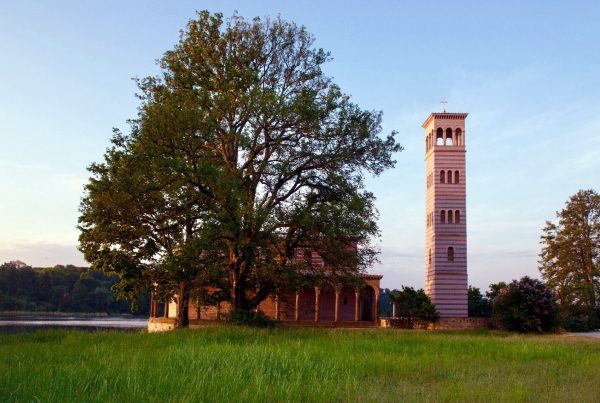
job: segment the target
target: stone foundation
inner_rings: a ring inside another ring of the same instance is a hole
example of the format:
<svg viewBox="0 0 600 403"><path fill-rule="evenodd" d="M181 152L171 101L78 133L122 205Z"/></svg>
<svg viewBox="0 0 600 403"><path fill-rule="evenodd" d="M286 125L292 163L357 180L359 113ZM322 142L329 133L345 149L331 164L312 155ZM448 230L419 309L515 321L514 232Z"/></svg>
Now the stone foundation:
<svg viewBox="0 0 600 403"><path fill-rule="evenodd" d="M148 321L148 332L150 333L159 332L170 331L175 329L176 322L176 318L154 318L150 317Z"/></svg>
<svg viewBox="0 0 600 403"><path fill-rule="evenodd" d="M489 320L488 318L464 317L445 317L440 319L436 322L428 324L428 330L456 330L479 329L485 329L490 327Z"/></svg>
<svg viewBox="0 0 600 403"><path fill-rule="evenodd" d="M479 329L490 328L489 318L444 317L435 322L424 322L408 318L384 318L380 320L380 326L383 328L418 329L437 330L456 330Z"/></svg>

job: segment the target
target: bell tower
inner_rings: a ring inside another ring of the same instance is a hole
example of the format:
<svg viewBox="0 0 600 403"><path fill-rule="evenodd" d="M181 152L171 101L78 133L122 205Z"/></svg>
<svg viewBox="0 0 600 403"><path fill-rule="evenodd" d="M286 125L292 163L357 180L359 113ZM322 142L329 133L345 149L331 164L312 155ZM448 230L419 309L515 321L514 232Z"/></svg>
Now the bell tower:
<svg viewBox="0 0 600 403"><path fill-rule="evenodd" d="M431 113L422 126L425 130L426 208L426 237L425 244L426 292L436 306L441 317L468 317L467 243L466 216L465 125L466 113L450 113L445 111L440 113Z"/></svg>

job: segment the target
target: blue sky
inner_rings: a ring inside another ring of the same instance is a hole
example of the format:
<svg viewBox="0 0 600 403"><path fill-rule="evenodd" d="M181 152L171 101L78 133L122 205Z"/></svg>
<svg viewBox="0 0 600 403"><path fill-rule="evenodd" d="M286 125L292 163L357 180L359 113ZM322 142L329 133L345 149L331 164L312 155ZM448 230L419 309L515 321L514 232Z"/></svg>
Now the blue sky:
<svg viewBox="0 0 600 403"><path fill-rule="evenodd" d="M112 126L127 129L126 120L135 116L138 103L131 78L157 74L156 59L177 42L179 33L196 10L222 11L227 17L236 10L244 17L279 15L307 27L316 37L316 46L331 51L333 59L324 69L360 107L384 111L384 133L395 129L405 150L397 155L396 168L366 182L378 199L381 230L381 263L371 270L384 275L383 286L396 288L402 285L424 286L424 155L422 123L431 111L440 111L439 99L446 98L448 111L469 113L466 128L469 256L469 283L485 288L489 283L537 274L540 230L571 195L581 188L600 188L600 3L595 1L421 1L417 2L313 1L131 1L46 1L0 2L0 190L0 262L18 259L37 266L85 263L76 248L78 205L88 175L85 166L100 160L110 138Z"/></svg>

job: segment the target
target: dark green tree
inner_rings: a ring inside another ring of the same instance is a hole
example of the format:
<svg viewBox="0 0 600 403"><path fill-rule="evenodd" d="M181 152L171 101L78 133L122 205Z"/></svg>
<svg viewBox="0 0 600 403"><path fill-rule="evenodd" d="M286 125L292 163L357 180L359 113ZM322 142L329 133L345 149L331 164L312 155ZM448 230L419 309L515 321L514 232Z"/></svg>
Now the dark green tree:
<svg viewBox="0 0 600 403"><path fill-rule="evenodd" d="M416 290L412 287L408 287L402 286L401 290L393 290L388 295L390 300L396 307L396 317L414 319L424 321L434 321L440 317L435 307L423 289Z"/></svg>
<svg viewBox="0 0 600 403"><path fill-rule="evenodd" d="M468 317L487 317L491 316L491 305L490 300L482 295L480 289L476 287L469 286L468 291Z"/></svg>
<svg viewBox="0 0 600 403"><path fill-rule="evenodd" d="M542 249L539 262L539 269L548 286L555 290L558 295L562 307L567 311L576 311L579 316L583 314L587 315L590 321L596 323L598 319L597 314L600 304L600 195L593 190L580 190L576 195L571 196L564 209L557 213L558 223L547 222L541 237Z"/></svg>
<svg viewBox="0 0 600 403"><path fill-rule="evenodd" d="M141 107L128 136L116 131L104 162L90 166L92 174L80 211L80 248L93 267L120 274L120 293L130 295L150 285L159 293L179 295L180 326L184 324L188 296L205 286L227 293L235 310L250 310L278 289L319 281L337 282L355 277L376 260L376 251L369 241L378 234L373 195L364 189L364 174L376 175L393 166L392 153L401 150L392 133L381 139L381 112L361 110L322 72L321 66L330 59L328 52L312 48L314 39L303 27L278 19L245 19L236 15L229 19L205 11L189 22L174 50L166 52L160 61L162 75L139 80ZM311 250L323 256L326 269L311 266Z"/></svg>
<svg viewBox="0 0 600 403"><path fill-rule="evenodd" d="M486 291L486 296L491 303L493 303L494 299L497 297L501 290L507 286L506 282L502 281L501 281L497 283L493 283L489 285L489 289L490 290Z"/></svg>

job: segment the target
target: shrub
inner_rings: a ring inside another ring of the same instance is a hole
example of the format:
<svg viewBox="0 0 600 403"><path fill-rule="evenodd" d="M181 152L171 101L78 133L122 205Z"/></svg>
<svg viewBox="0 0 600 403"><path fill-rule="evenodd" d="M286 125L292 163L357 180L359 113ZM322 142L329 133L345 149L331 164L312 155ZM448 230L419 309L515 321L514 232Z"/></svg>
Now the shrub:
<svg viewBox="0 0 600 403"><path fill-rule="evenodd" d="M506 330L516 331L524 333L529 332L547 332L553 330L556 326L558 315L558 309L555 293L547 287L543 282L525 276L518 281L514 280L499 292L493 303L493 316L496 323Z"/></svg>
<svg viewBox="0 0 600 403"><path fill-rule="evenodd" d="M439 317L438 312L427 295L425 293L423 289L416 290L411 287L404 287L404 285L400 291L396 290L392 291L390 295L390 300L396 304L396 317L409 318L424 321L436 321Z"/></svg>
<svg viewBox="0 0 600 403"><path fill-rule="evenodd" d="M598 310L592 310L586 307L578 306L567 306L562 309L560 324L565 330L579 332L591 331L600 327L600 316Z"/></svg>
<svg viewBox="0 0 600 403"><path fill-rule="evenodd" d="M490 300L482 295L479 288L469 286L468 293L468 317L490 317L492 309Z"/></svg>
<svg viewBox="0 0 600 403"><path fill-rule="evenodd" d="M228 319L231 323L244 326L263 328L269 328L274 327L276 322L268 317L260 310L256 312L247 310L233 310L230 314Z"/></svg>

